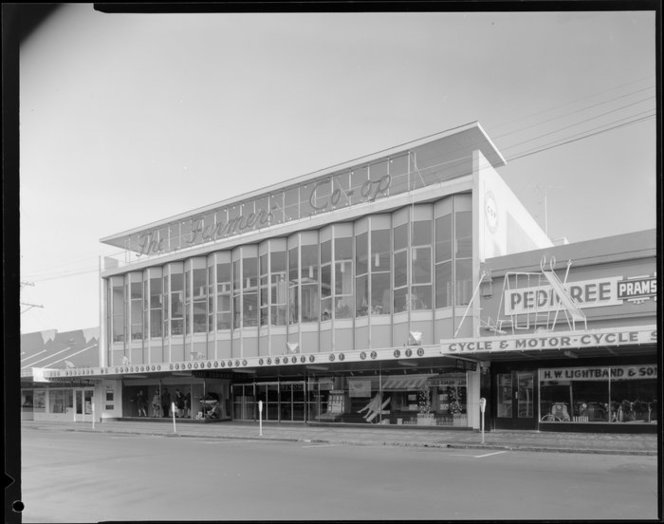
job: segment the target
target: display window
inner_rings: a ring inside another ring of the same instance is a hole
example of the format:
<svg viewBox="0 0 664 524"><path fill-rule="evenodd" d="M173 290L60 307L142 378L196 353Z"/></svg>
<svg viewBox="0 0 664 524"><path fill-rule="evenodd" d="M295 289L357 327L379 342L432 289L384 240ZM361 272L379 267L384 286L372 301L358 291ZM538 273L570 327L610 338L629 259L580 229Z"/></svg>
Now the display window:
<svg viewBox="0 0 664 524"><path fill-rule="evenodd" d="M609 366L541 369L539 373L540 387L540 421L555 423L632 423L649 424L657 422L657 366L650 364L645 365Z"/></svg>
<svg viewBox="0 0 664 524"><path fill-rule="evenodd" d="M33 398L34 400L34 395L32 390L21 390L21 407L23 412L32 412L34 403Z"/></svg>
<svg viewBox="0 0 664 524"><path fill-rule="evenodd" d="M368 373L367 374L342 377L322 377L310 380L307 387L309 419L313 421L391 425L406 425L467 426L467 386L465 373L392 375L388 374Z"/></svg>
<svg viewBox="0 0 664 524"><path fill-rule="evenodd" d="M73 390L69 389L65 390L50 390L49 395L49 413L69 413L73 408Z"/></svg>
<svg viewBox="0 0 664 524"><path fill-rule="evenodd" d="M38 413L44 413L46 410L46 390L35 390L33 398L33 412Z"/></svg>

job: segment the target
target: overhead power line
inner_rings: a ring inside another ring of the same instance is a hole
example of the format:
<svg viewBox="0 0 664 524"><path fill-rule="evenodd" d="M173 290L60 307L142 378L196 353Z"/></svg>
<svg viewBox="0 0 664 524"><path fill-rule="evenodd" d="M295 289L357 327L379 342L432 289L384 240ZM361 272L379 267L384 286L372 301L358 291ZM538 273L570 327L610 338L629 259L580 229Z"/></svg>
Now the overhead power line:
<svg viewBox="0 0 664 524"><path fill-rule="evenodd" d="M509 158L509 161L514 161L538 153L558 147L585 139L622 127L642 121L655 117L656 113L653 113L648 115L625 122L620 123L609 127L585 134L581 136L556 143Z"/></svg>
<svg viewBox="0 0 664 524"><path fill-rule="evenodd" d="M623 127L647 120L655 116L654 108L627 116L622 119L615 121L569 136L550 141L530 150L518 153L506 159L511 162L549 150L586 139ZM655 99L654 97L647 97L619 107L608 110L598 115L591 116L574 123L504 147L503 150L508 150L516 148L533 141L547 137L555 133L562 132L635 105ZM572 115L577 115L582 112L641 92L652 88L648 87L615 97L608 101L593 104L570 113L539 122L529 126L502 134L500 138L536 127L549 122ZM99 267L92 269L86 269L74 271L56 272L52 269L42 277L33 278L38 282L74 277L99 272ZM34 286L34 282L22 282L20 286L29 285ZM535 114L541 114L558 108L553 108ZM125 251L121 251L108 256L123 254ZM630 85L637 82L623 84ZM615 91L611 89L604 92ZM430 168L439 167L438 165ZM561 107L569 106L570 104Z"/></svg>

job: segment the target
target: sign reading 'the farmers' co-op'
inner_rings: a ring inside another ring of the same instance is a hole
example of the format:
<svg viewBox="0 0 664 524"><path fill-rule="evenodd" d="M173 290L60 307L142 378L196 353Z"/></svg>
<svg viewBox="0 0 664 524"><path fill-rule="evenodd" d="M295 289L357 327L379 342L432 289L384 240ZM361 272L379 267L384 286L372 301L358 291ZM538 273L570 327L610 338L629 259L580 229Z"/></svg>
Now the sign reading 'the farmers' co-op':
<svg viewBox="0 0 664 524"><path fill-rule="evenodd" d="M657 280L656 275L649 276L630 277L617 276L591 280L568 282L565 286L570 296L579 308L603 307L619 305L629 302L637 303L656 298L657 291ZM560 300L551 285L515 288L505 290L504 302L506 315L513 315L554 311L560 309Z"/></svg>

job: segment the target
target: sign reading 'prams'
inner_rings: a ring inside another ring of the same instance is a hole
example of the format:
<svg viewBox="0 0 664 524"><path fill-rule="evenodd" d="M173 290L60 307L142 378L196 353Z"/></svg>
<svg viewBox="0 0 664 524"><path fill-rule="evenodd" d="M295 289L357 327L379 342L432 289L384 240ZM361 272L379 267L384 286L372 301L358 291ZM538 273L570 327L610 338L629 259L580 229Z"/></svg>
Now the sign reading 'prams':
<svg viewBox="0 0 664 524"><path fill-rule="evenodd" d="M578 307L583 308L601 307L621 305L626 302L639 303L656 298L657 290L657 279L655 274L651 276L626 277L620 276L573 282L568 282L565 286L569 295ZM560 299L551 285L545 286L525 287L505 290L504 302L506 315L513 315L554 311L561 308Z"/></svg>

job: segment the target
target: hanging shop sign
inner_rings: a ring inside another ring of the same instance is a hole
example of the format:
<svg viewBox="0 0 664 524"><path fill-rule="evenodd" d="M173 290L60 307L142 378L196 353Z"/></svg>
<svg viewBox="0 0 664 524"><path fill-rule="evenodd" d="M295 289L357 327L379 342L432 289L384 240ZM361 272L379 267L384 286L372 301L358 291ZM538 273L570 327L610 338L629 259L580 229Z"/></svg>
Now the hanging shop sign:
<svg viewBox="0 0 664 524"><path fill-rule="evenodd" d="M540 381L547 381L578 380L589 381L605 381L609 379L618 380L657 379L657 365L640 365L638 366L621 366L599 367L556 368L540 369Z"/></svg>
<svg viewBox="0 0 664 524"><path fill-rule="evenodd" d="M583 308L603 307L621 305L625 302L639 303L656 298L657 290L657 279L655 274L651 276L626 277L620 276L573 282L568 282L565 287L569 295L578 307ZM513 315L555 311L561 309L561 301L552 286L537 286L504 290L505 315Z"/></svg>
<svg viewBox="0 0 664 524"><path fill-rule="evenodd" d="M541 334L488 337L467 339L441 340L441 353L458 353L530 351L557 349L574 349L607 346L618 346L657 343L657 330L652 326L646 326L641 328L624 328L566 332L554 332Z"/></svg>

